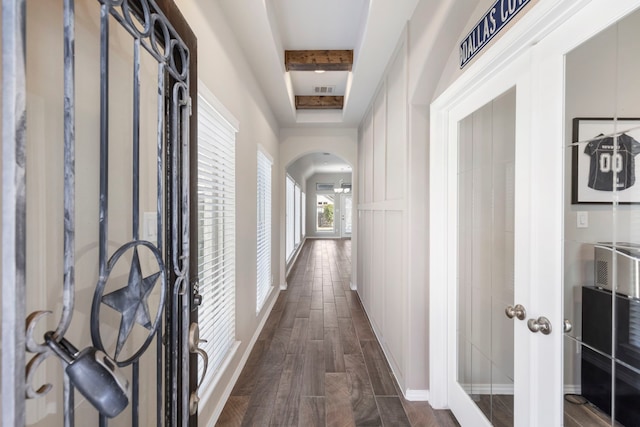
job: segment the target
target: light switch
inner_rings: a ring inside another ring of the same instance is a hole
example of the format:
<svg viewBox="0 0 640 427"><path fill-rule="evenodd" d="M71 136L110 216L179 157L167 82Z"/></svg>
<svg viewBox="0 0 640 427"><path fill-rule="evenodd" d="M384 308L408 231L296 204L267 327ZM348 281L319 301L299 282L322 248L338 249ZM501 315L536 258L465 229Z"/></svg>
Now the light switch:
<svg viewBox="0 0 640 427"><path fill-rule="evenodd" d="M143 219L143 234L142 239L155 243L157 240L157 212L144 212Z"/></svg>
<svg viewBox="0 0 640 427"><path fill-rule="evenodd" d="M588 228L588 212L586 211L578 211L577 214L577 228Z"/></svg>

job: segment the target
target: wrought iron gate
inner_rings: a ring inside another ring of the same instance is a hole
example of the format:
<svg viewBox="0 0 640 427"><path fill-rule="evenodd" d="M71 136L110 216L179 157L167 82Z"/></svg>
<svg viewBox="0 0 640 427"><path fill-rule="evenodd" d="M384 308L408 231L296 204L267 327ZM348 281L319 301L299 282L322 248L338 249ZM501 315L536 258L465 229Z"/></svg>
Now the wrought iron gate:
<svg viewBox="0 0 640 427"><path fill-rule="evenodd" d="M191 282L190 233L191 175L194 162L190 141L196 133L191 101L195 87L195 38L171 0L63 0L64 28L64 81L50 83L64 85L63 248L62 310L58 322L51 328L53 303L26 316L27 234L26 138L27 129L25 32L26 22L25 0L3 0L3 121L2 318L2 426L21 426L25 424L26 399L40 399L55 387L63 388L62 407L64 427L75 425L78 396L98 410L93 420L82 419L78 424L107 426L113 417L115 425L149 425L184 426L196 424L197 402L194 384L196 342L189 343L190 327L196 316L197 289ZM77 310L76 208L79 197L76 191L76 123L75 2L94 7L99 18L100 80L99 87L99 167L94 172L99 180L97 245L89 321L91 343L68 337ZM110 78L110 37L116 26L131 37L132 113L126 127L131 130L129 147L131 164L119 166L129 181L130 211L123 223L130 227L127 238L110 233L110 200L113 196L114 162L119 163L119 154L111 149L111 87L120 83ZM141 93L143 55L156 61L156 116L153 159L141 155L141 144L149 145L149 138L142 140ZM50 358L60 358L63 370L62 384L34 385L39 368ZM155 170L154 212L141 213L141 183L141 168ZM154 378L141 389L141 377L147 380L150 371ZM25 366L25 348L31 353Z"/></svg>

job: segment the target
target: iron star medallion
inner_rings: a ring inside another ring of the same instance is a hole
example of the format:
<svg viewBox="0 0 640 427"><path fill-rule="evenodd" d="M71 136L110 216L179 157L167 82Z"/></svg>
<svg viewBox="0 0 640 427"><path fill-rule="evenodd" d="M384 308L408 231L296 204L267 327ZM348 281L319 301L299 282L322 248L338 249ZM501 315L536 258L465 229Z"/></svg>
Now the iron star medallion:
<svg viewBox="0 0 640 427"><path fill-rule="evenodd" d="M134 248L133 258L129 274L128 282L126 286L102 297L102 302L122 314L120 325L115 355L118 356L124 344L127 340L132 330L135 322L149 330L152 326L149 309L148 298L162 272L157 272L144 278L140 265L138 253L138 249Z"/></svg>

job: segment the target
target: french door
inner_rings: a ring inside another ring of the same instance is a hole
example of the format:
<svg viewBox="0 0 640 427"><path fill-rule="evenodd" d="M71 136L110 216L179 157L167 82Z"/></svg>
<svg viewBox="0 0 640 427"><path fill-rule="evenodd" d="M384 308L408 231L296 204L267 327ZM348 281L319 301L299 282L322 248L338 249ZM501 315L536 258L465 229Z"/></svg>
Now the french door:
<svg viewBox="0 0 640 427"><path fill-rule="evenodd" d="M640 5L639 1L540 2L490 51L432 105L432 136L431 167L431 189L431 303L432 340L431 399L433 406L450 407L462 425L558 426L576 421L564 395L584 395L587 378L580 376L579 355L586 351L599 352L583 339L585 320L580 287L593 287L593 243L576 236L576 210L582 211L577 227L588 228L585 215L598 221L588 233L592 239L609 241L609 248L624 248L637 232L633 207L620 206L621 197L633 197L634 192L604 194L610 207L574 206L571 197L573 158L580 143L589 143L572 135L572 120L586 126L594 124L575 117L599 115L595 110L604 106L603 87L615 87L608 125L613 129L600 131L616 139L626 129L622 120L624 96L640 87L636 77L623 91L617 84L626 74L623 59L605 62L613 76L608 80L601 77L576 91L576 82L585 78L585 66L575 66L576 74L567 74L575 62L572 51L611 25L610 37L620 42L604 49L612 54L626 50L629 41L638 39L624 32L638 27L632 17L624 25L614 26ZM639 367L619 358L614 354L602 355L603 372L608 372L610 389L599 412L623 411L622 393L628 393L628 382L612 373L639 374ZM622 323L612 313L634 304L632 299L623 304L610 297L591 323L609 325L610 345L624 338L627 348L634 342L629 330L639 325L630 320ZM582 49L582 59L604 58ZM600 425L614 425L605 414ZM444 289L434 288L433 283L447 283ZM447 323L446 331L437 330L441 323ZM613 292L622 292L618 281ZM591 95L592 105L584 102ZM446 349L434 347L446 343Z"/></svg>
<svg viewBox="0 0 640 427"><path fill-rule="evenodd" d="M524 425L522 419L532 416L527 401L533 383L543 384L545 378L558 378L560 371L553 373L554 363L552 359L540 361L531 356L532 348L545 345L553 348L556 337L543 328L534 335L526 325L530 318L539 323L553 316L552 307L542 302L536 305L530 291L532 255L528 249L533 245L535 225L531 217L530 200L534 196L529 185L533 173L530 125L532 75L527 68L528 58L522 57L460 104L449 111L449 140L455 145L448 154L456 154L450 165L448 190L456 221L449 224L455 238L454 282L449 284L449 299L452 311L449 317L448 352L454 356L448 359L448 404L462 425ZM553 249L545 251L549 263L553 258ZM510 79L506 75L518 76Z"/></svg>
<svg viewBox="0 0 640 427"><path fill-rule="evenodd" d="M196 38L171 0L69 0L34 2L4 0L3 7L3 175L3 281L2 424L8 426L139 425L196 426L197 407L196 372L198 297L193 239L194 189L196 118Z"/></svg>

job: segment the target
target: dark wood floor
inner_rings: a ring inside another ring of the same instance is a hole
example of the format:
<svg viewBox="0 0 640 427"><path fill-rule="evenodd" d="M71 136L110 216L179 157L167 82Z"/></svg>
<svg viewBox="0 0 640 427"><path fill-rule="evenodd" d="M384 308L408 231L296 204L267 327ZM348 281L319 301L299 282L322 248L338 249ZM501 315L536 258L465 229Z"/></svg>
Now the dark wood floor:
<svg viewBox="0 0 640 427"><path fill-rule="evenodd" d="M564 427L604 427L612 425L611 418L594 405L588 402L582 403L573 403L565 399L564 404ZM623 427L620 423L616 422L613 424L617 427Z"/></svg>
<svg viewBox="0 0 640 427"><path fill-rule="evenodd" d="M485 415L491 422L494 427L512 427L514 424L514 413L513 415L514 402L513 395L472 395L472 398Z"/></svg>
<svg viewBox="0 0 640 427"><path fill-rule="evenodd" d="M351 240L307 240L288 279L288 290L281 292L218 421L217 426L360 426L458 426L450 411L434 411L427 402L409 402L404 399L398 388L356 293L350 290L351 264Z"/></svg>
<svg viewBox="0 0 640 427"><path fill-rule="evenodd" d="M564 427L602 427L611 426L611 419L604 413L596 407L585 400L583 401L578 397L573 401L569 399L565 399L564 404ZM499 427L511 427L514 425L513 402L513 395L473 395L472 398L488 419L492 420L492 425ZM617 421L614 426L622 427Z"/></svg>

